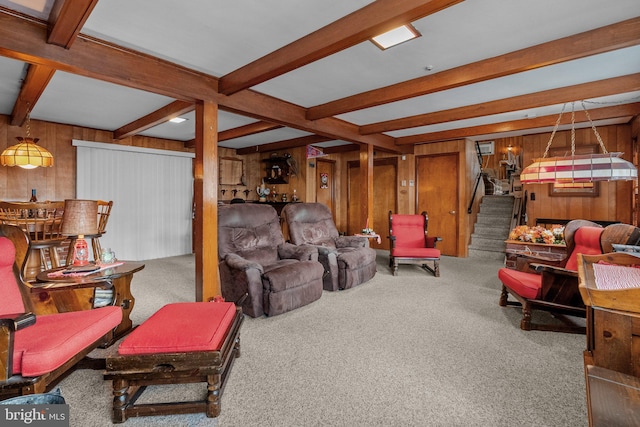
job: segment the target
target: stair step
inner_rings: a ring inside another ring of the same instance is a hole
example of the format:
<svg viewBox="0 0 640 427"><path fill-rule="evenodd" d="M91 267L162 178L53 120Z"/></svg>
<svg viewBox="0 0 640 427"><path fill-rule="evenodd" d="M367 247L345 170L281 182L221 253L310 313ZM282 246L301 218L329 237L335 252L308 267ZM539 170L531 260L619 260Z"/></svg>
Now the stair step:
<svg viewBox="0 0 640 427"><path fill-rule="evenodd" d="M505 252L496 252L480 249L469 247L468 255L472 258L481 259L492 260L505 261Z"/></svg>
<svg viewBox="0 0 640 427"><path fill-rule="evenodd" d="M471 247L482 249L505 252L506 248L506 243L503 241L506 239L501 239L489 238L481 236L472 236L470 248Z"/></svg>
<svg viewBox="0 0 640 427"><path fill-rule="evenodd" d="M476 224L472 236L476 236L490 238L506 240L510 232L509 227L499 227L487 226L480 224Z"/></svg>
<svg viewBox="0 0 640 427"><path fill-rule="evenodd" d="M489 205L489 206L481 205L479 213L491 215L511 216L514 208L510 205L501 206Z"/></svg>
<svg viewBox="0 0 640 427"><path fill-rule="evenodd" d="M501 204L505 205L508 204L512 205L515 199L513 196L484 196L482 199L481 203L484 204L498 205Z"/></svg>
<svg viewBox="0 0 640 427"><path fill-rule="evenodd" d="M508 217L503 216L489 215L482 214L478 214L476 223L479 224L489 225L496 226L505 226L510 227L511 221L511 215L507 216Z"/></svg>

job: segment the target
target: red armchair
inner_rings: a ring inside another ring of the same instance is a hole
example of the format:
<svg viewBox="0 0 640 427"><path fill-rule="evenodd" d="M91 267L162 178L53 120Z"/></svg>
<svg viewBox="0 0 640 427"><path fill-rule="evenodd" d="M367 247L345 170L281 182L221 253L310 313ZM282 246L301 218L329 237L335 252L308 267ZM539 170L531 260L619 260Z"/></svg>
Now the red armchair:
<svg viewBox="0 0 640 427"><path fill-rule="evenodd" d="M392 274L396 277L399 264L418 264L424 269L434 274L435 278L440 276L439 266L440 256L440 250L435 248L437 241L443 240L439 237L428 237L428 217L426 212L422 212L420 215L406 214L393 214L390 210L389 215L390 262L390 266L392 270ZM428 262L433 263L433 267L429 266Z"/></svg>
<svg viewBox="0 0 640 427"><path fill-rule="evenodd" d="M122 309L116 305L92 310L36 316L30 311L30 300L25 293L26 286L21 279L20 272L25 262L29 247L28 238L20 228L8 225L0 225L0 317L0 399L21 395L45 392L90 352L105 341L105 337L122 321Z"/></svg>
<svg viewBox="0 0 640 427"><path fill-rule="evenodd" d="M602 253L601 238L604 229L599 225L590 221L582 220L569 221L565 228L565 238L567 249L567 257L553 266L547 261L543 264L529 264L530 272L520 271L502 267L498 272L498 277L503 284L499 305L503 306L512 305L522 307L522 316L520 327L524 330L542 330L577 333L585 333L585 327L572 321L567 316L586 317L586 311L578 289L577 254L596 255ZM564 323L560 324L550 323L536 324L532 322L532 311L535 309L549 312ZM513 297L517 301L508 301L509 296Z"/></svg>

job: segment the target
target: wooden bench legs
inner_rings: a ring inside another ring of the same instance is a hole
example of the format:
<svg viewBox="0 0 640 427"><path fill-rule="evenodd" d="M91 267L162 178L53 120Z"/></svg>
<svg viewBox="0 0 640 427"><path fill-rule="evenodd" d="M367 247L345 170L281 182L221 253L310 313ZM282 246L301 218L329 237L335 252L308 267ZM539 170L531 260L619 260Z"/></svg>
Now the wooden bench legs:
<svg viewBox="0 0 640 427"><path fill-rule="evenodd" d="M221 410L221 396L235 359L240 356L240 340L239 331L243 318L239 310L219 351L201 351L186 353L167 353L125 356L114 354L107 356L107 366L104 378L113 381L113 410L112 419L114 423L124 423L129 417L197 413L203 412L210 418L217 417ZM137 404L136 402L148 386L155 385L184 384L205 382L207 386L206 396L203 400Z"/></svg>

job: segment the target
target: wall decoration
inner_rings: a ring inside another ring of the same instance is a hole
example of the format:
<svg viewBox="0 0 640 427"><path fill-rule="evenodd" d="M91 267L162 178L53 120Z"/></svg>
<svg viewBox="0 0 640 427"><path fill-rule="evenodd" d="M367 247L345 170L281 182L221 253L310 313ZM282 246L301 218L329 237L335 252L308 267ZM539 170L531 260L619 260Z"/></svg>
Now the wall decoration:
<svg viewBox="0 0 640 427"><path fill-rule="evenodd" d="M321 173L320 176L321 184L320 188L323 189L328 189L329 178L328 173Z"/></svg>

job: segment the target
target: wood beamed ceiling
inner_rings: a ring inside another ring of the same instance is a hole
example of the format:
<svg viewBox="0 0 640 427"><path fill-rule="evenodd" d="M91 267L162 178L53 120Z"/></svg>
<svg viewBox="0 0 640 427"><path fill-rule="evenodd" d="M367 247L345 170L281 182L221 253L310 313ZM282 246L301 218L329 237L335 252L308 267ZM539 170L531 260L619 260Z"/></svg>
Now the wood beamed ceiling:
<svg viewBox="0 0 640 427"><path fill-rule="evenodd" d="M400 1L378 0L300 39L219 78L82 34L81 30L98 0L56 0L47 23L0 7L0 55L30 64L11 114L10 124L20 126L36 104L57 70L92 78L170 97L175 101L142 117L136 118L114 131L114 139L130 137L195 108L198 101L216 102L220 109L256 119L255 123L219 132L217 140L222 141L285 127L308 132L313 135L240 149L239 153L275 150L340 139L357 145L368 144L384 151L411 153L415 144L463 138L481 134L553 126L557 117L550 116L399 137L388 136L387 132L593 98L640 90L640 73L574 85L445 110L393 119L360 126L335 117L342 114L498 78L640 44L640 18L635 18L425 76L349 96L307 108L272 97L251 89L256 85L356 45L399 24L416 20L457 4L463 0ZM639 115L639 103L590 110L594 121ZM194 141L186 141L185 146L194 147Z"/></svg>

